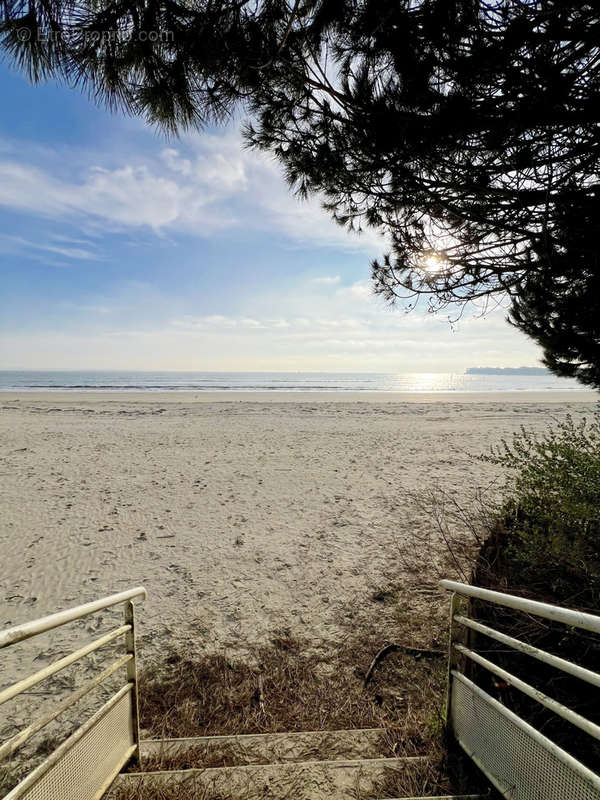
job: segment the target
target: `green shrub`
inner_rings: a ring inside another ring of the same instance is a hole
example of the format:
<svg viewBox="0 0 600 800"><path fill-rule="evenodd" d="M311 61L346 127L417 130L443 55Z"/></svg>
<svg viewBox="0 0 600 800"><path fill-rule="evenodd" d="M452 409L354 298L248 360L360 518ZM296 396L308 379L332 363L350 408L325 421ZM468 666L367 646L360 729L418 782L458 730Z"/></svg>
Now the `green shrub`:
<svg viewBox="0 0 600 800"><path fill-rule="evenodd" d="M484 459L509 469L509 477L505 499L498 520L498 534L505 542L503 557L504 581L512 588L521 587L538 594L552 596L556 601L600 608L600 409L590 419L576 423L570 415L539 437L523 429L514 435L511 445L505 441Z"/></svg>

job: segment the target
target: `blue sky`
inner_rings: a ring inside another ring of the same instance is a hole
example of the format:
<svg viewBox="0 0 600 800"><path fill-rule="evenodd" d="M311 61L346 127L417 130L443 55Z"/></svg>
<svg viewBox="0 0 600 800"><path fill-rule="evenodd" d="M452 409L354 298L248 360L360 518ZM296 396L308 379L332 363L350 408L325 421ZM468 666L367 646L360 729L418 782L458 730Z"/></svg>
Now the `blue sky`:
<svg viewBox="0 0 600 800"><path fill-rule="evenodd" d="M236 126L168 141L138 121L108 113L77 92L51 83L36 87L0 63L0 257L2 280L0 303L0 369L22 369L326 370L339 371L432 372L462 371L468 366L537 364L539 348L506 324L502 310L481 319L470 313L453 329L442 317L392 310L370 294L369 261L384 249L376 233L354 236L332 223L316 201L301 204L290 195L272 159L242 149Z"/></svg>

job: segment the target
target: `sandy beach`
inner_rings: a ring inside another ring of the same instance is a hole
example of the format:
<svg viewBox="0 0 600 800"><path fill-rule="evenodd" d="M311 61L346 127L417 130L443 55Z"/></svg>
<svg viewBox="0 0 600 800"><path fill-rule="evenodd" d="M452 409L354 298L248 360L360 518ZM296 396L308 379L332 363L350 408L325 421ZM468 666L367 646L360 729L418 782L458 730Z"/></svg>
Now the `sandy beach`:
<svg viewBox="0 0 600 800"><path fill-rule="evenodd" d="M584 391L555 394L440 395L194 394L5 393L0 396L1 463L0 588L2 628L139 584L146 586L149 598L140 611L138 631L143 653L149 656L181 640L191 650L224 650L237 654L283 630L319 643L339 639L362 619L384 627L395 624L387 605L372 598L393 581L405 592L406 614L433 601L440 563L434 552L415 561L412 539L433 530L433 520L410 501L410 492L438 487L461 502L499 477L496 468L472 459L522 425L537 430L568 412L578 416L591 412L599 396ZM3 684L17 668L10 655L3 663ZM60 632L42 661L63 646Z"/></svg>

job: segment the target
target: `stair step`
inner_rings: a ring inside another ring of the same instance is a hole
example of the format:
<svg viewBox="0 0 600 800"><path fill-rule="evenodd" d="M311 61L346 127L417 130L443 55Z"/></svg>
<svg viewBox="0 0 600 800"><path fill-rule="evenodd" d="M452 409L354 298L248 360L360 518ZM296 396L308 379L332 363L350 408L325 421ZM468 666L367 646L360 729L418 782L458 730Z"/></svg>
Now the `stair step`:
<svg viewBox="0 0 600 800"><path fill-rule="evenodd" d="M143 767L145 771L183 770L192 768L308 761L349 761L361 758L373 759L398 756L397 745L401 738L390 729L375 728L329 731L317 731L215 736L159 740L143 740L140 744Z"/></svg>
<svg viewBox="0 0 600 800"><path fill-rule="evenodd" d="M109 797L118 795L118 791L135 789L143 797L143 789L167 788L176 790L184 787L203 796L202 792L212 791L242 800L279 800L283 797L292 797L296 800L347 800L369 794L373 797L384 791L383 785L393 779L414 777L415 781L426 772L428 761L426 757L383 758L336 761L288 762L269 764L122 774L117 777Z"/></svg>

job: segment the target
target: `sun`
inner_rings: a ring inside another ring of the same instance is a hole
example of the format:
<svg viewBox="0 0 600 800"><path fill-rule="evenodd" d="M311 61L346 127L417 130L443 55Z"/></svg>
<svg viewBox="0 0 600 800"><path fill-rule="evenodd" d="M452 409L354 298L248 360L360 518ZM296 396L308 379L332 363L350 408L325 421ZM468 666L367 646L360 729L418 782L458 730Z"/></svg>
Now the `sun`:
<svg viewBox="0 0 600 800"><path fill-rule="evenodd" d="M444 263L442 259L439 255L435 254L431 254L422 260L422 266L425 271L431 274L436 273L443 269Z"/></svg>

